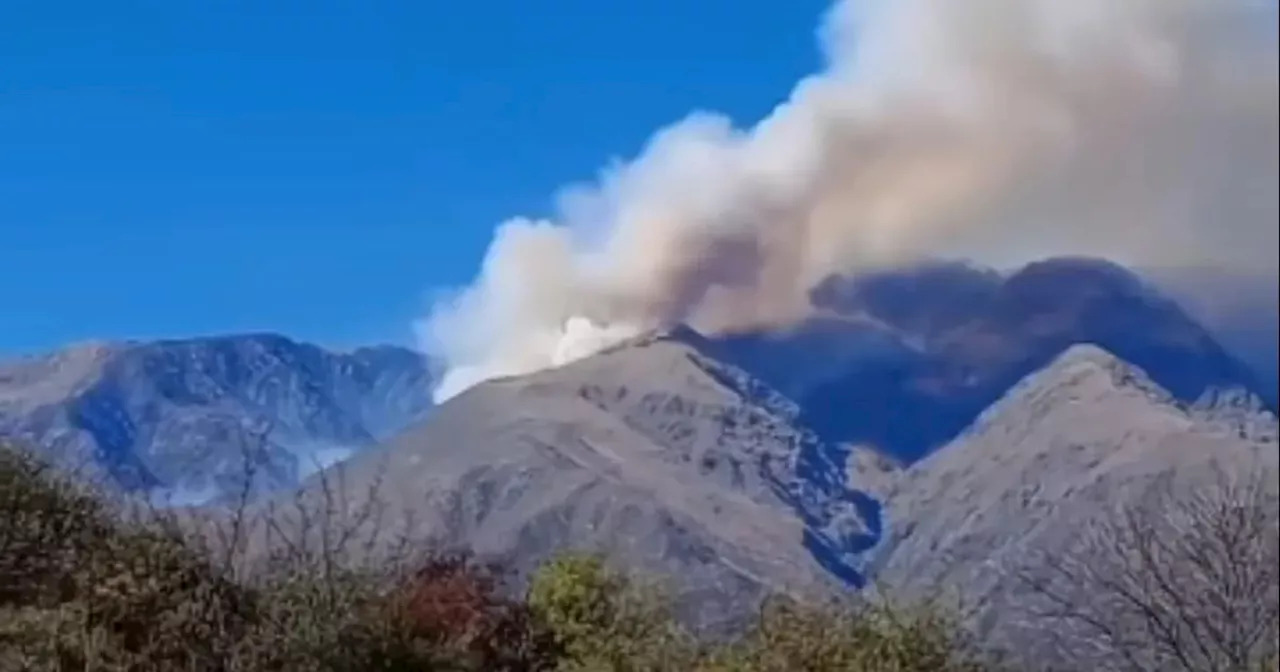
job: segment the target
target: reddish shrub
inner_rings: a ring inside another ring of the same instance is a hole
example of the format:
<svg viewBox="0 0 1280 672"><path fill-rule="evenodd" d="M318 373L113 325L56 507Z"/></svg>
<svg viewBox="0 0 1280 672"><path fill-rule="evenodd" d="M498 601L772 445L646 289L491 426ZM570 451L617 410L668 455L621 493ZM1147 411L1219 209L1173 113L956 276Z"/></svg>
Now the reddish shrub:
<svg viewBox="0 0 1280 672"><path fill-rule="evenodd" d="M483 663L485 670L517 672L553 669L557 657L553 637L537 620L524 602L503 595L505 574L499 566L479 562L466 552L439 554L428 559L414 572L401 591L401 607L406 626L414 637L424 639L432 644L467 653Z"/></svg>

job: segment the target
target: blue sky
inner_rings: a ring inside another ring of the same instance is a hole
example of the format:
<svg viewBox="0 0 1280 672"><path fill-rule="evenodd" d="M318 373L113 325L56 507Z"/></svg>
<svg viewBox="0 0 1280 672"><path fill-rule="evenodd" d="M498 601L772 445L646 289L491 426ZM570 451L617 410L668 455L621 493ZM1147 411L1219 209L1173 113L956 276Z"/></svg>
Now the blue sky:
<svg viewBox="0 0 1280 672"><path fill-rule="evenodd" d="M509 215L546 213L558 185L592 177L610 157L633 155L652 130L696 108L720 110L748 123L767 113L819 59L813 32L826 3L818 0L556 0L528 1L138 0L9 0L0 3L0 246L5 297L0 315L0 354L36 351L90 338L145 338L266 329L338 346L373 341L406 341L431 289L457 285L472 277L494 225Z"/></svg>

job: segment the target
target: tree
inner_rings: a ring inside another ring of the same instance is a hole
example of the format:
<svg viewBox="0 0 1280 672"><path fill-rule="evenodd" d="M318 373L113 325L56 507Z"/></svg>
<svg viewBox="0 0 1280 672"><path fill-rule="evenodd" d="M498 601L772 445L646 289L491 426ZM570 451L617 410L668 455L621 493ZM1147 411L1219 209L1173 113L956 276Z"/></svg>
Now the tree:
<svg viewBox="0 0 1280 672"><path fill-rule="evenodd" d="M763 603L756 627L742 641L715 653L698 672L824 672L837 670L852 672L982 672L998 669L975 649L953 614L934 603L900 605L881 599L873 600L853 599L838 605L810 605L783 598L774 598Z"/></svg>
<svg viewBox="0 0 1280 672"><path fill-rule="evenodd" d="M535 616L525 603L504 595L506 572L498 565L478 562L469 552L442 553L423 562L397 591L399 599L395 605L409 633L434 647L457 653L457 657L473 661L476 667L491 672L539 672L553 670L559 655L554 636Z"/></svg>
<svg viewBox="0 0 1280 672"><path fill-rule="evenodd" d="M545 564L533 575L528 596L528 603L533 612L554 634L564 656L559 669L569 671L652 672L693 669L695 654L691 639L672 617L668 597L658 586L637 584L626 576L607 567L604 561L596 556L567 554Z"/></svg>
<svg viewBox="0 0 1280 672"><path fill-rule="evenodd" d="M1280 501L1276 469L1266 466L1243 472L1229 472L1214 463L1208 486L1191 491L1175 489L1173 477L1163 478L1130 505L1090 523L1070 553L1039 556L1017 573L1031 592L1030 610L1044 633L1054 635L1056 656L1098 670L1216 672L1251 672L1274 669L1280 638Z"/></svg>

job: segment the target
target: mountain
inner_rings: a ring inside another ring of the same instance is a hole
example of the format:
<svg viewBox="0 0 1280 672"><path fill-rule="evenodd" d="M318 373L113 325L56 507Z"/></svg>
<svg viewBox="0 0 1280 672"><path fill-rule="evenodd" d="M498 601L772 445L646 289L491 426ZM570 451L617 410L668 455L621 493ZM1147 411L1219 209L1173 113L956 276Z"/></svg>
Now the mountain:
<svg viewBox="0 0 1280 672"><path fill-rule="evenodd" d="M705 337L685 327L639 338L558 369L484 383L435 408L430 404L431 370L417 353L387 346L340 353L266 334L138 343L90 344L0 365L0 436L17 436L103 476L120 489L184 504L224 504L250 468L266 495L253 504L263 514L285 511L295 503L322 507L360 530L461 544L525 570L565 548L597 550L647 573L676 578L688 619L709 628L729 627L767 590L830 595L865 586L869 578L910 587L954 585L995 605L1005 589L991 569L1026 546L1052 550L1067 541L1074 524L1128 484L1174 472L1195 479L1208 459L1275 450L1276 424L1264 382L1175 302L1129 270L1093 259L1052 259L1006 274L960 264L937 264L829 280L816 290L811 318L788 329ZM285 521L301 535L316 532L301 520Z"/></svg>
<svg viewBox="0 0 1280 672"><path fill-rule="evenodd" d="M1136 367L1093 345L1074 346L1044 369L1026 378L986 411L960 438L904 471L883 495L886 532L870 569L878 583L905 595L924 595L957 587L976 609L975 620L989 635L1014 636L1027 596L1014 576L1032 557L1059 556L1073 547L1089 520L1110 514L1118 504L1133 502L1161 479L1173 479L1180 496L1211 482L1215 468L1238 474L1261 467L1275 469L1280 465L1276 418L1248 391L1224 389L1203 396L1200 405L1186 405Z"/></svg>
<svg viewBox="0 0 1280 672"><path fill-rule="evenodd" d="M1187 308L1191 315L1204 324L1225 347L1249 366L1262 384L1260 395L1270 408L1275 409L1280 401L1280 328L1280 280L1274 271L1267 273L1217 268L1192 268L1150 271L1154 282Z"/></svg>
<svg viewBox="0 0 1280 672"><path fill-rule="evenodd" d="M1022 378L1041 368L1076 343L1093 343L1140 367L1177 398L1190 404L1212 389L1239 387L1258 395L1274 409L1273 383L1259 381L1259 374L1223 348L1208 330L1157 288L1130 271L1107 261L1082 258L1056 258L1037 262L1008 275L959 263L941 263L828 280L816 289L812 297L821 314L819 324L804 324L780 333L733 335L719 340L719 356L746 369L793 396L805 411L803 421L831 441L871 445L906 463L921 459L953 438ZM840 333L814 345L814 333Z"/></svg>
<svg viewBox="0 0 1280 672"><path fill-rule="evenodd" d="M792 399L807 400L815 389L866 375L884 367L905 366L918 361L923 354L893 329L863 314L848 314L821 310L798 324L778 330L733 333L716 336L707 348L716 358L736 364Z"/></svg>
<svg viewBox="0 0 1280 672"><path fill-rule="evenodd" d="M389 436L423 415L430 405L430 375L425 361L412 351L388 346L337 353L268 333L139 343L90 344L0 364L0 434L25 440L127 492L142 492L181 504L215 499L243 480L247 456L254 456L253 470L265 474L271 487L290 487L311 472Z"/></svg>
<svg viewBox="0 0 1280 672"><path fill-rule="evenodd" d="M793 403L740 370L705 356L706 340L688 329L678 330L633 341L559 369L484 383L437 407L430 420L304 484L301 501L317 504L327 500L340 479L346 510L367 511L372 500L389 538L406 535L465 546L524 570L555 553L571 548L602 552L632 568L674 578L690 622L714 629L752 612L754 602L765 589L827 595L843 584L861 584L860 556L880 535L876 502L846 483L846 454L826 446L795 422L800 411Z"/></svg>

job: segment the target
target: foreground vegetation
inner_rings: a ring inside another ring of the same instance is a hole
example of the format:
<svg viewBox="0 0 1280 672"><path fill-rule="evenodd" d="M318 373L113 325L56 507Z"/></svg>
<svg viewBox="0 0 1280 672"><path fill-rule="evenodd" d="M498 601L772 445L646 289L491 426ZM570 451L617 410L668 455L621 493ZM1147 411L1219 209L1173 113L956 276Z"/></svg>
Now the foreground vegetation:
<svg viewBox="0 0 1280 672"><path fill-rule="evenodd" d="M1000 667L974 645L951 614L929 605L906 607L870 602L834 609L778 599L766 601L753 628L734 641L700 641L679 626L661 592L610 569L599 558L569 555L549 562L530 577L523 593L513 593L501 571L462 553L424 553L376 568L339 560L333 545L287 546L259 571L244 573L236 563L237 544L216 548L166 514L124 518L118 509L28 454L0 447L0 670L123 672L397 671L764 672L982 672ZM1274 668L1274 649L1243 650L1241 665L1190 669L1255 671ZM1154 648L1143 661L1165 661ZM1276 637L1274 626L1257 641ZM1128 669L1180 669L1172 666Z"/></svg>

